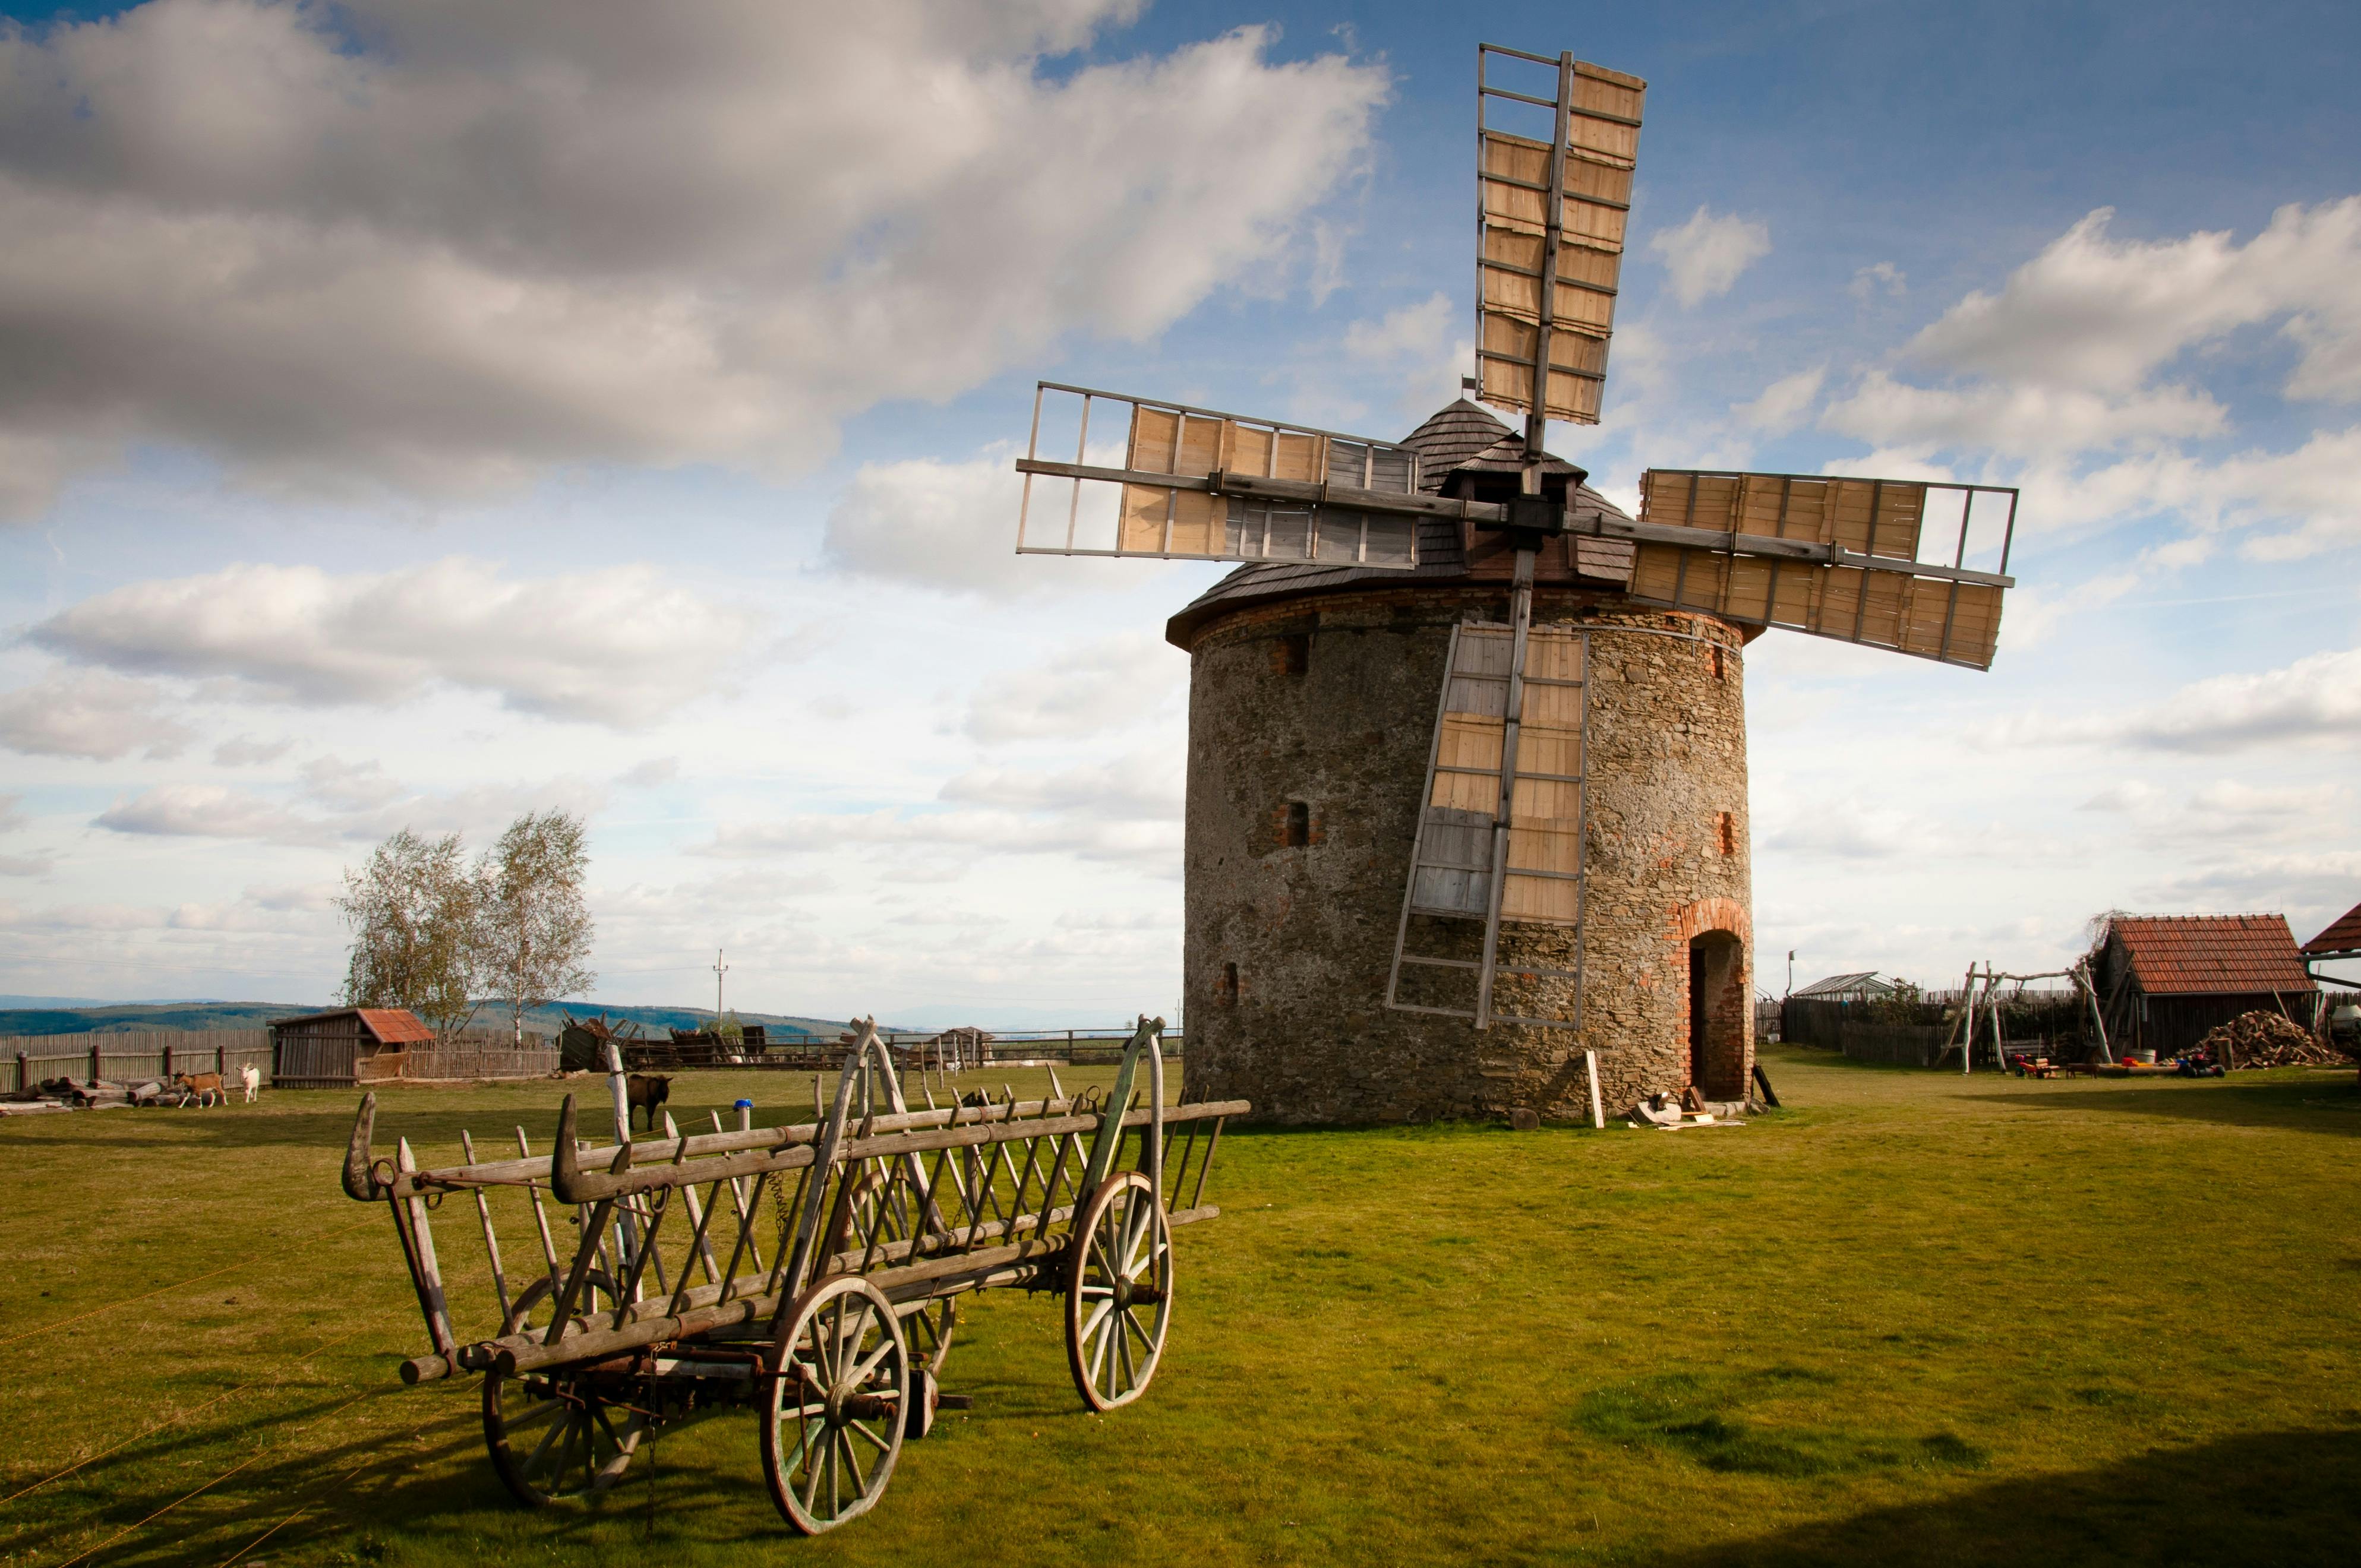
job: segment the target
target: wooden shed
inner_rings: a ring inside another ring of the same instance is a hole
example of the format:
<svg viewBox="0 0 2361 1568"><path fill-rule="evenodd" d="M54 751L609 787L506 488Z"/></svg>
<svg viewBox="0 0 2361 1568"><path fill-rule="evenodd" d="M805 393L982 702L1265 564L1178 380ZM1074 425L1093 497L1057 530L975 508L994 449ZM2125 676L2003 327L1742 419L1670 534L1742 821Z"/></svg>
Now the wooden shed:
<svg viewBox="0 0 2361 1568"><path fill-rule="evenodd" d="M434 1041L434 1032L407 1009L354 1008L321 1012L271 1022L273 1083L280 1088L337 1088L401 1078L409 1047Z"/></svg>
<svg viewBox="0 0 2361 1568"><path fill-rule="evenodd" d="M2318 988L2283 915L2111 916L2092 959L2096 992L2104 999L2108 1037L2122 1051L2154 1049L2161 1058L2189 1049L2210 1029L2249 1011L2279 1012L2301 1026L2312 1027Z"/></svg>

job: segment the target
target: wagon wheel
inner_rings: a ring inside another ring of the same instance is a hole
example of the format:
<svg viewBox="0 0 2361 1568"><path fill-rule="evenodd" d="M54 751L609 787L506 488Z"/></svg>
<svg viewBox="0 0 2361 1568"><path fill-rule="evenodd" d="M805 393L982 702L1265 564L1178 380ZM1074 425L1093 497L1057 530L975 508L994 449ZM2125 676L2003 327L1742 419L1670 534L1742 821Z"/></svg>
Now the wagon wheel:
<svg viewBox="0 0 2361 1568"><path fill-rule="evenodd" d="M488 1372L483 1387L483 1417L488 1449L496 1472L518 1500L533 1508L562 1501L577 1501L605 1491L622 1477L647 1427L647 1416L619 1402L594 1375L580 1372L514 1376Z"/></svg>
<svg viewBox="0 0 2361 1568"><path fill-rule="evenodd" d="M914 1364L939 1380L953 1340L957 1322L954 1299L946 1298L924 1305L902 1318L902 1325Z"/></svg>
<svg viewBox="0 0 2361 1568"><path fill-rule="evenodd" d="M816 1535L866 1512L882 1496L899 1455L914 1377L909 1351L892 1305L865 1277L847 1275L825 1280L807 1292L790 1321L777 1373L770 1377L762 1410L761 1448L766 1479L776 1508L799 1534Z"/></svg>
<svg viewBox="0 0 2361 1568"><path fill-rule="evenodd" d="M1067 1288L1067 1342L1070 1367L1077 1388L1091 1409L1103 1412L1137 1398L1151 1379L1166 1339L1174 1280L1170 1227L1162 1205L1147 1176L1135 1171L1113 1178L1097 1189L1076 1232Z"/></svg>
<svg viewBox="0 0 2361 1568"><path fill-rule="evenodd" d="M528 1322L529 1312L549 1299L553 1293L553 1284L547 1277L537 1279L521 1294L511 1307L501 1332L503 1337L525 1332L535 1326ZM586 1274L585 1286L604 1292L611 1301L620 1299L611 1279L604 1271L594 1269Z"/></svg>

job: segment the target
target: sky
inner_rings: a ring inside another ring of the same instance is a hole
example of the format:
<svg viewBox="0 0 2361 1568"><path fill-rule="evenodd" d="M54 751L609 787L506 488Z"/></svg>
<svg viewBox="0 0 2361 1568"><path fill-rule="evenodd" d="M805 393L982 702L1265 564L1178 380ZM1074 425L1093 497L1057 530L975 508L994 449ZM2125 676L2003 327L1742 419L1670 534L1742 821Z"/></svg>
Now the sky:
<svg viewBox="0 0 2361 1568"><path fill-rule="evenodd" d="M1651 83L1604 419L1550 439L1627 505L1652 465L1965 478L2023 490L1999 658L1986 674L1775 631L1746 655L1758 982L1867 968L1949 984L1972 962L2054 969L2099 912L2283 911L2302 940L2361 898L2361 14L2349 5L1730 4L1606 7L1284 5L609 3L189 0L0 10L0 993L328 1002L344 970L338 878L397 828L489 840L519 811L566 806L590 822L598 1002L705 1002L719 948L731 1006L913 1023L1090 1024L1179 1006L1187 663L1161 625L1223 567L1015 556L1016 479L1036 379L1078 382L1395 438L1455 396L1472 353L1473 60L1478 39L1598 61Z"/></svg>

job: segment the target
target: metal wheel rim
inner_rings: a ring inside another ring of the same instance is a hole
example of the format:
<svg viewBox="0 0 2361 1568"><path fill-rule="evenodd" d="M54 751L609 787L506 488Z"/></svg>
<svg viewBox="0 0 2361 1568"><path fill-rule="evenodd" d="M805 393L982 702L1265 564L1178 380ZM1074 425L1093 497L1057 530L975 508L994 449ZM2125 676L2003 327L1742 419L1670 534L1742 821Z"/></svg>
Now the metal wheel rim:
<svg viewBox="0 0 2361 1568"><path fill-rule="evenodd" d="M531 1310L549 1299L554 1293L550 1279L544 1277L538 1278L518 1297L502 1326L503 1337L529 1331L536 1332L527 1320ZM586 1276L585 1287L605 1292L610 1300L618 1298L610 1277L602 1270L592 1269ZM577 1300L577 1315L585 1310Z"/></svg>
<svg viewBox="0 0 2361 1568"><path fill-rule="evenodd" d="M762 1406L761 1442L766 1483L780 1514L801 1534L817 1535L860 1517L882 1497L898 1458L912 1382L909 1347L891 1305L874 1285L859 1276L844 1276L815 1286L798 1305L782 1343Z"/></svg>
<svg viewBox="0 0 2361 1568"><path fill-rule="evenodd" d="M1132 1171L1107 1182L1093 1199L1082 1223L1077 1227L1067 1291L1067 1340L1070 1367L1077 1389L1092 1410L1107 1411L1137 1398L1151 1380L1167 1337L1173 1290L1173 1262L1169 1221L1147 1177ZM1157 1296L1151 1306L1117 1300L1140 1284L1152 1287Z"/></svg>
<svg viewBox="0 0 2361 1568"><path fill-rule="evenodd" d="M493 1468L512 1495L530 1508L580 1501L607 1491L623 1477L647 1426L644 1415L617 1408L601 1397L593 1380L586 1375L506 1376L495 1371L485 1375L482 1420Z"/></svg>

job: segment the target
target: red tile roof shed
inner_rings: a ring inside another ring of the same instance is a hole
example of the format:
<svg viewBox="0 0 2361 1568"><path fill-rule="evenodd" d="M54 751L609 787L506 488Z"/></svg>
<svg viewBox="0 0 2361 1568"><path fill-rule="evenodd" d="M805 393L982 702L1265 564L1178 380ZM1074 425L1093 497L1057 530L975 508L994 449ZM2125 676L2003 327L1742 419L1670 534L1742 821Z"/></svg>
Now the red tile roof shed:
<svg viewBox="0 0 2361 1568"><path fill-rule="evenodd" d="M2334 922L2303 947L2302 951L2308 954L2338 953L2361 951L2361 904Z"/></svg>
<svg viewBox="0 0 2361 1568"><path fill-rule="evenodd" d="M2251 916L2118 916L2111 923L2112 935L2123 944L2140 990L2148 995L2282 992L2310 994L2315 988L2283 915Z"/></svg>
<svg viewBox="0 0 2361 1568"><path fill-rule="evenodd" d="M313 1023L347 1016L357 1017L362 1026L383 1046L395 1046L433 1041L434 1032L408 1009L359 1008L334 1010L272 1021L274 1028L283 1025Z"/></svg>

